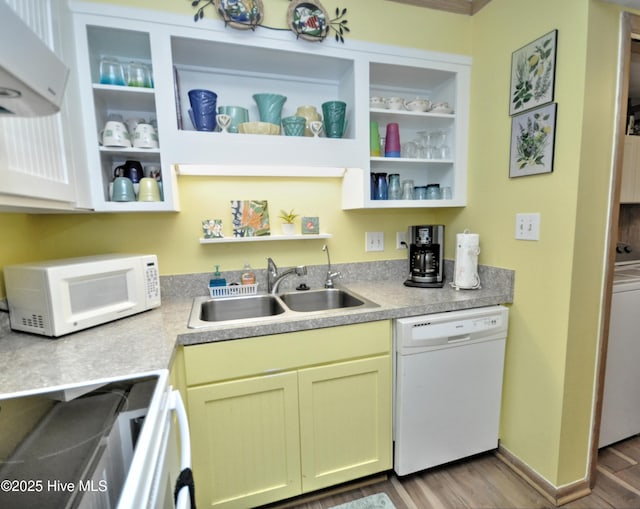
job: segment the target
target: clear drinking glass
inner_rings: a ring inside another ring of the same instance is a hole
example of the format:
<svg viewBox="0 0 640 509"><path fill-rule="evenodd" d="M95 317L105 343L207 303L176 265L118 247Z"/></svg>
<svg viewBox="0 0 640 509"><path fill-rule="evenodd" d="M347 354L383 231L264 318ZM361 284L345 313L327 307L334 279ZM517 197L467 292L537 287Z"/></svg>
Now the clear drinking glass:
<svg viewBox="0 0 640 509"><path fill-rule="evenodd" d="M100 62L100 84L115 85L125 86L125 81L124 72L122 64L116 59L112 57L103 57Z"/></svg>
<svg viewBox="0 0 640 509"><path fill-rule="evenodd" d="M148 68L145 64L138 62L130 62L128 65L128 78L127 85L135 87L142 87L151 88L151 80L150 73Z"/></svg>
<svg viewBox="0 0 640 509"><path fill-rule="evenodd" d="M388 181L388 199L392 200L396 200L401 199L402 191L400 181L400 175L396 173L392 174L389 174Z"/></svg>
<svg viewBox="0 0 640 509"><path fill-rule="evenodd" d="M402 192L401 199L406 200L410 200L414 199L414 184L413 180L405 180L403 181L402 182Z"/></svg>

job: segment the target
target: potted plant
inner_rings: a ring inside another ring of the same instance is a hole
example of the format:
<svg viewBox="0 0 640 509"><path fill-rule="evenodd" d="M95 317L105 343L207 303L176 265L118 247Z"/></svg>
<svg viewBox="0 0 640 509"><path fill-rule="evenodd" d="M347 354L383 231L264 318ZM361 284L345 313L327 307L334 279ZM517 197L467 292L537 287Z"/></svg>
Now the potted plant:
<svg viewBox="0 0 640 509"><path fill-rule="evenodd" d="M282 230L285 235L295 235L295 230L294 219L299 215L295 213L293 209L288 212L281 210L279 217L282 221Z"/></svg>

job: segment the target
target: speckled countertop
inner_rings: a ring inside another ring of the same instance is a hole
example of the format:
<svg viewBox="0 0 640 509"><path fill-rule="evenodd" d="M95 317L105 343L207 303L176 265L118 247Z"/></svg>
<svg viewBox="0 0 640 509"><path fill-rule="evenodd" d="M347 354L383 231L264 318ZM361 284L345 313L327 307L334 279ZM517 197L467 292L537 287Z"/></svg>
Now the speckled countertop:
<svg viewBox="0 0 640 509"><path fill-rule="evenodd" d="M286 318L273 317L231 325L218 325L200 329L188 329L187 324L193 296L202 295L201 284L206 275L173 276L162 279L163 302L160 308L56 339L9 331L7 313L0 313L0 398L65 387L113 377L123 377L170 367L176 346L320 328L508 303L513 301L514 272L510 270L480 267L480 277L484 287L478 290L455 290L447 284L442 289L419 289L405 287L402 283L405 263L377 262L376 271L363 264L347 264L334 267L343 273L342 286L376 303L379 307L364 309L357 308L290 315ZM308 274L309 286L318 287L317 280L322 278L323 268L319 267ZM256 271L259 281L263 274Z"/></svg>

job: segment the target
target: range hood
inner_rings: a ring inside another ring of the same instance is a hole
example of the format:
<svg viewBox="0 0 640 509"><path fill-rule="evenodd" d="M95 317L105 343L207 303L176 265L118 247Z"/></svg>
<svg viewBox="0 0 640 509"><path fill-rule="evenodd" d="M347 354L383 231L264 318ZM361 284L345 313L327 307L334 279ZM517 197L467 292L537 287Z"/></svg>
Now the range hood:
<svg viewBox="0 0 640 509"><path fill-rule="evenodd" d="M69 72L68 68L60 59L29 27L4 0L0 0L0 72L0 115L6 116L27 117L51 115L59 111Z"/></svg>

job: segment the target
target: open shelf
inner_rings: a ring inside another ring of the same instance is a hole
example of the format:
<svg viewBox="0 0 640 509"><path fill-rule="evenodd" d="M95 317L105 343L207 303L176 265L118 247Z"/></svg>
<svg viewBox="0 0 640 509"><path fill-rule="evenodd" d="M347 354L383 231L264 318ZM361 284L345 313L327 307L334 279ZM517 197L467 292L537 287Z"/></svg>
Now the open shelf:
<svg viewBox="0 0 640 509"><path fill-rule="evenodd" d="M332 234L324 233L319 234L306 234L284 235L276 235L253 237L229 237L205 239L206 238L200 238L200 243L203 244L231 243L246 242L279 241L298 240L312 240L332 238Z"/></svg>

